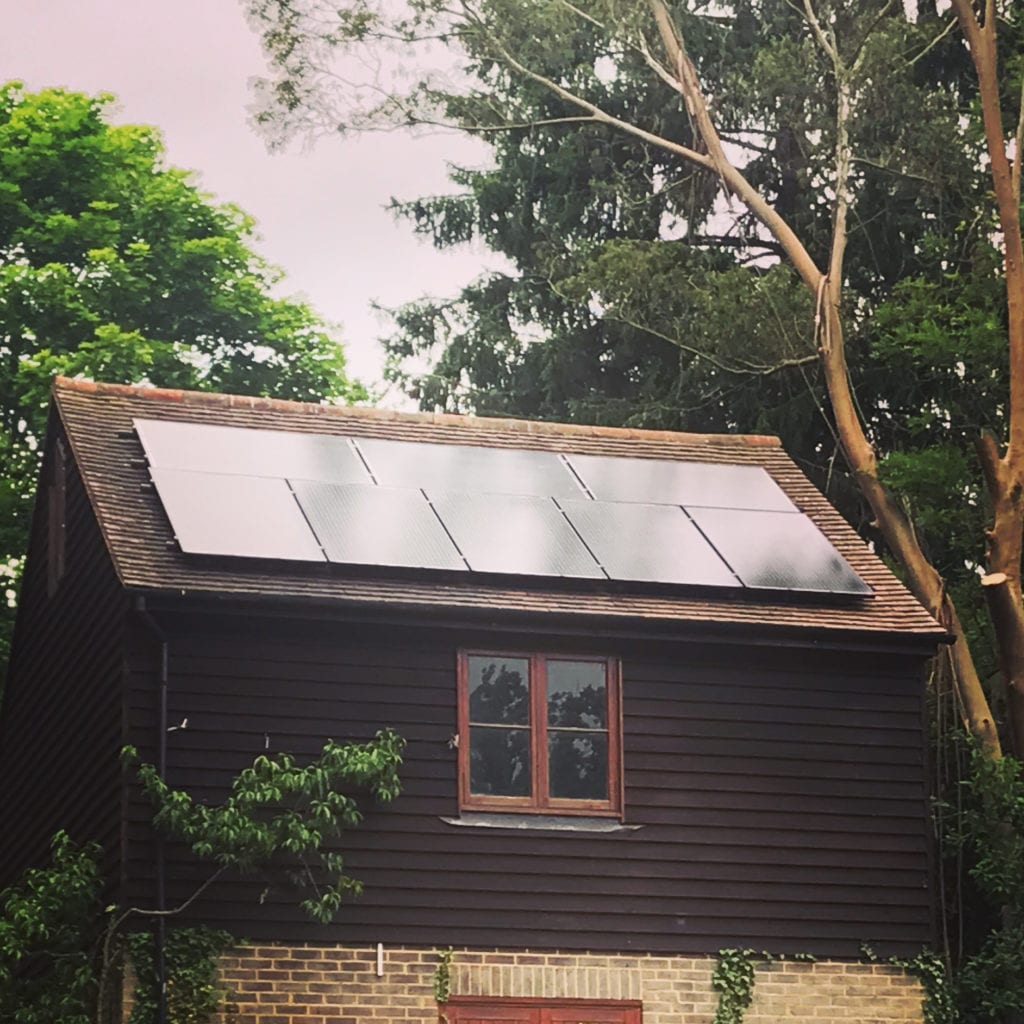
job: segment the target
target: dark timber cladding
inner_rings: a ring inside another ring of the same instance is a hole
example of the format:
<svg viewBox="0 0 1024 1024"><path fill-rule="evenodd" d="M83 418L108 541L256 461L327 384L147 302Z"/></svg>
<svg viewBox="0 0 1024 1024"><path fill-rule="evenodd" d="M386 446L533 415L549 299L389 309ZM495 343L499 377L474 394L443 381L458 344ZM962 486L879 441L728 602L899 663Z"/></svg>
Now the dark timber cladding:
<svg viewBox="0 0 1024 1024"><path fill-rule="evenodd" d="M344 843L347 868L366 884L329 929L311 925L281 891L256 908L263 882L231 881L215 889L197 915L257 940L407 943L602 950L712 953L727 946L856 957L863 941L886 953L912 954L930 939L919 658L854 649L835 651L639 640L545 638L543 623L520 634L490 631L448 619L428 627L410 620L380 624L288 618L286 607L185 613L180 604L155 613L170 637L170 721L189 723L169 736L170 782L215 800L228 777L265 750L311 756L326 739L366 738L385 725L407 738L403 794L385 809L374 809ZM459 648L618 656L622 658L626 824L643 827L606 834L481 828L445 823L458 815L456 753L448 744L455 724L454 673ZM151 661L133 664L127 700L131 720L149 721L154 698ZM151 855L142 824L146 808L132 804L128 875L145 887ZM196 871L175 863L172 897L184 895ZM144 746L152 733L148 725L136 739Z"/></svg>
<svg viewBox="0 0 1024 1024"><path fill-rule="evenodd" d="M70 458L65 461L64 570L47 585L53 554L50 543L60 545L60 522L50 522L49 488L56 484L54 464L58 441L67 444L52 418L41 478L43 482L32 523L30 552L22 582L17 625L7 685L0 708L0 890L27 868L47 862L51 836L61 827L78 843L94 841L103 846L108 877L116 879L120 849L121 773L117 755L122 744L123 620L128 601L116 578L76 466Z"/></svg>

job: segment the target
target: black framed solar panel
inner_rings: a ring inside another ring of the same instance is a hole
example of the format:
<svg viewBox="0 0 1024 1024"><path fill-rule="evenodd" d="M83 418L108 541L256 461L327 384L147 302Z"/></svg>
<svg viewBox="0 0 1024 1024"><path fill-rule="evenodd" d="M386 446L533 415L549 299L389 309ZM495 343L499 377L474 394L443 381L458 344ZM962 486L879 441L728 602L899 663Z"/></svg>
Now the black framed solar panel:
<svg viewBox="0 0 1024 1024"><path fill-rule="evenodd" d="M543 497L578 498L586 497L578 482L556 453L515 449L361 438L356 442L376 481L383 486L418 487L451 493L519 494Z"/></svg>
<svg viewBox="0 0 1024 1024"><path fill-rule="evenodd" d="M728 509L689 508L688 514L748 588L866 596L872 593L870 589L809 518L801 513L793 513Z"/></svg>
<svg viewBox="0 0 1024 1024"><path fill-rule="evenodd" d="M323 562L325 557L285 480L151 467L150 473L179 544L188 553L242 557Z"/></svg>
<svg viewBox="0 0 1024 1024"><path fill-rule="evenodd" d="M429 490L427 494L439 516L474 572L603 579L605 575L551 498L524 495L448 494Z"/></svg>
<svg viewBox="0 0 1024 1024"><path fill-rule="evenodd" d="M559 501L570 521L610 578L617 580L720 587L740 587L739 580L679 506L588 501Z"/></svg>
<svg viewBox="0 0 1024 1024"><path fill-rule="evenodd" d="M387 488L355 484L347 485L308 481L291 481L298 502L332 563L466 571L466 565L422 493L416 489Z"/></svg>
<svg viewBox="0 0 1024 1024"><path fill-rule="evenodd" d="M594 498L598 501L792 511L795 507L765 469L755 466L709 464L655 459L589 455L572 453L566 458Z"/></svg>
<svg viewBox="0 0 1024 1024"><path fill-rule="evenodd" d="M308 479L347 483L372 483L349 438L322 434L277 431L206 424L138 419L134 423L150 465L157 468L200 471L277 478Z"/></svg>
<svg viewBox="0 0 1024 1024"><path fill-rule="evenodd" d="M140 418L134 421L158 491L183 551L200 554L331 562L339 564L666 584L866 596L872 591L762 467L554 452L303 433Z"/></svg>

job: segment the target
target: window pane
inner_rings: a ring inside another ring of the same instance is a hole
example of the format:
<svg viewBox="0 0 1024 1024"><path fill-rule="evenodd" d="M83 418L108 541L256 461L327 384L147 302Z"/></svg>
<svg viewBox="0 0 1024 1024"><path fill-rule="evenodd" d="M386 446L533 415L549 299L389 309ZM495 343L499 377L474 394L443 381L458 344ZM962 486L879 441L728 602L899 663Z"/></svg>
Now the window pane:
<svg viewBox="0 0 1024 1024"><path fill-rule="evenodd" d="M608 800L608 735L602 732L584 733L573 731L550 730L548 735L549 755L549 783L550 795L554 798L600 800Z"/></svg>
<svg viewBox="0 0 1024 1024"><path fill-rule="evenodd" d="M470 728L470 792L476 795L527 796L531 794L530 750L529 730L489 727Z"/></svg>
<svg viewBox="0 0 1024 1024"><path fill-rule="evenodd" d="M528 659L523 659L488 656L470 656L468 660L469 722L478 724L529 725Z"/></svg>
<svg viewBox="0 0 1024 1024"><path fill-rule="evenodd" d="M603 729L607 728L606 668L604 663L547 660L547 701L549 726Z"/></svg>

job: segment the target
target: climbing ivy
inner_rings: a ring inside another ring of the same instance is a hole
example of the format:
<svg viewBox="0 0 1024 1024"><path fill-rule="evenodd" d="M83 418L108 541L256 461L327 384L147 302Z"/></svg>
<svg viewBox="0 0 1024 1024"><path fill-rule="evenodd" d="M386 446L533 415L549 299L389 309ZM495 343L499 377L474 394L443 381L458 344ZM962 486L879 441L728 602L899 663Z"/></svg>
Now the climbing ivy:
<svg viewBox="0 0 1024 1024"><path fill-rule="evenodd" d="M925 995L922 1009L925 1024L956 1024L958 1017L953 991L945 963L942 958L932 951L923 951L914 958L892 958L890 962L921 980Z"/></svg>
<svg viewBox="0 0 1024 1024"><path fill-rule="evenodd" d="M922 1010L924 1024L957 1024L960 1020L953 988L945 962L938 954L930 950L923 950L915 956L909 958L893 956L881 959L868 944L861 944L862 957L870 963L884 963L894 966L919 979L924 991Z"/></svg>
<svg viewBox="0 0 1024 1024"><path fill-rule="evenodd" d="M207 1024L212 1014L218 1010L224 994L217 986L217 964L219 956L237 942L230 933L203 927L172 930L167 933L165 945L165 966L167 977L167 1018L177 1024ZM134 1004L128 1024L156 1024L158 1009L158 987L154 956L154 936L146 932L137 932L128 937L127 946L136 981Z"/></svg>
<svg viewBox="0 0 1024 1024"><path fill-rule="evenodd" d="M741 1024L744 1011L750 1006L753 996L756 951L749 949L737 949L727 948L719 951L712 974L712 987L718 994L718 1003L712 1024Z"/></svg>
<svg viewBox="0 0 1024 1024"><path fill-rule="evenodd" d="M438 962L435 969L433 981L433 990L436 1001L440 1004L446 1004L451 994L451 965L454 954L453 947L438 951Z"/></svg>

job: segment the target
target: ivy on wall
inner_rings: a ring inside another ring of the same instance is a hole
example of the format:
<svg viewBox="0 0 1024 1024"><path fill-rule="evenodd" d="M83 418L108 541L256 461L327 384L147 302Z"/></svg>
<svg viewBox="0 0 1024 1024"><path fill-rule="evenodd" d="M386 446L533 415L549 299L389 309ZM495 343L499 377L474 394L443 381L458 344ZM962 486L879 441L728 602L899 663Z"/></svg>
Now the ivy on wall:
<svg viewBox="0 0 1024 1024"><path fill-rule="evenodd" d="M712 973L711 983L714 991L718 993L718 1003L712 1024L741 1024L744 1012L752 1002L755 978L755 950L726 948L719 951Z"/></svg>
<svg viewBox="0 0 1024 1024"><path fill-rule="evenodd" d="M172 930L166 934L165 961L167 977L167 1018L177 1024L206 1024L219 1008L225 993L216 982L219 955L238 943L230 933L203 927ZM158 994L157 974L154 961L154 936L146 932L137 932L127 937L128 953L135 977L134 1006L127 1024L157 1024Z"/></svg>

